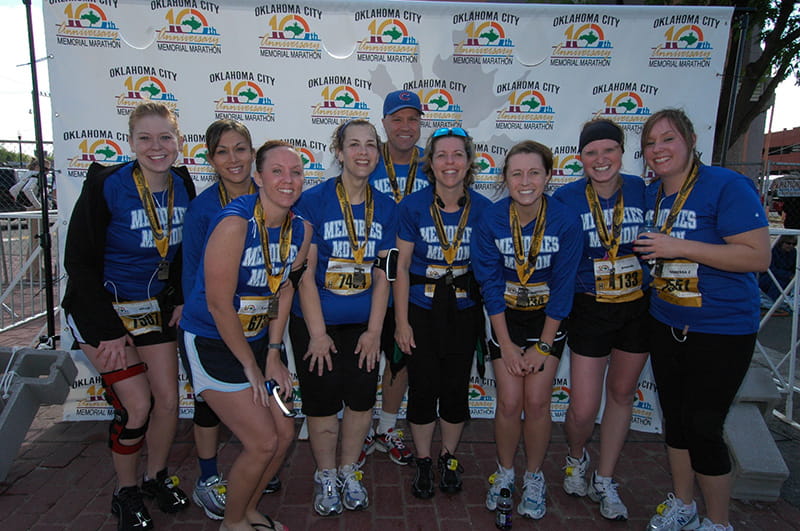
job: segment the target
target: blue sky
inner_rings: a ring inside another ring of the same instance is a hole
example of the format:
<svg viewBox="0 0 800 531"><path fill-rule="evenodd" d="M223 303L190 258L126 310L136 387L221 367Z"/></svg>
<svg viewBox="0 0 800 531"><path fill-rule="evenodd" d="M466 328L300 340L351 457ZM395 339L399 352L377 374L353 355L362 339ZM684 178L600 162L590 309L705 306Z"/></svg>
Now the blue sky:
<svg viewBox="0 0 800 531"><path fill-rule="evenodd" d="M4 51L0 56L0 108L3 118L0 122L0 140L16 140L18 135L30 140L34 140L34 127L31 111L32 107L30 66L16 66L30 61L27 37L27 24L23 0L0 0L0 18L3 22L3 28L0 34L0 49ZM781 84L776 94L776 104L773 122L773 132L787 128L800 127L800 87L795 86L793 77ZM32 0L36 53L38 59L46 56L43 28L41 0ZM44 140L52 140L51 109L49 98L44 96L40 101L43 117L42 121ZM39 83L40 92L49 93L50 89L47 76L46 61L38 63ZM32 153L32 148L24 150Z"/></svg>

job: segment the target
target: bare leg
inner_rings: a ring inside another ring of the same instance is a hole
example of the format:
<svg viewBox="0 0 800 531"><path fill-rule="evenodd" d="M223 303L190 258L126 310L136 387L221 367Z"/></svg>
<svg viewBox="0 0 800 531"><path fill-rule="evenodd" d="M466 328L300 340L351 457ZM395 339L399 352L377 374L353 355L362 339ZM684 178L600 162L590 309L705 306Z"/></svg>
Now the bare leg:
<svg viewBox="0 0 800 531"><path fill-rule="evenodd" d="M499 465L507 469L511 469L522 432L522 424L521 415L523 408L523 398L524 378L509 374L501 359L493 361L497 386L497 405L494 422L494 428L496 447Z"/></svg>
<svg viewBox="0 0 800 531"><path fill-rule="evenodd" d="M436 425L436 421L426 424L416 424L410 423L417 458L429 458L432 456L431 449L433 435Z"/></svg>
<svg viewBox="0 0 800 531"><path fill-rule="evenodd" d="M672 477L674 492L677 497L685 504L691 504L694 497L694 484L695 474L692 468L688 450L672 448L668 446L667 451Z"/></svg>
<svg viewBox="0 0 800 531"><path fill-rule="evenodd" d="M576 459L581 459L583 455L583 450L593 431L601 400L603 379L608 356L598 358L583 356L573 351L570 356L570 370L571 386L570 401L564 426L567 438L569 455Z"/></svg>
<svg viewBox="0 0 800 531"><path fill-rule="evenodd" d="M696 476L702 493L704 498L708 517L713 523L727 525L729 522L729 506L732 480L731 473L719 476L710 476L697 473Z"/></svg>
<svg viewBox="0 0 800 531"><path fill-rule="evenodd" d="M147 374L154 400L146 441L148 450L148 461L146 471L148 478L156 478L156 473L166 467L168 455L175 436L178 417L178 397L177 380L178 368L177 347L175 342L138 347L141 358L148 366Z"/></svg>
<svg viewBox="0 0 800 531"><path fill-rule="evenodd" d="M552 423L550 413L550 408L553 380L560 361L551 355L545 362L544 371L528 374L524 379L524 409L525 413L524 428L525 447L527 456L527 470L532 473L540 470L543 461L550 441Z"/></svg>
<svg viewBox="0 0 800 531"><path fill-rule="evenodd" d="M394 414L398 413L407 387L408 379L408 372L405 367L396 373L393 383L389 362L387 361L383 376L382 385L382 410L388 413Z"/></svg>
<svg viewBox="0 0 800 531"><path fill-rule="evenodd" d="M342 443L340 464L345 465L349 465L357 462L363 446L363 442L369 430L373 412L372 408L366 411L353 411L349 407L345 407L342 423Z"/></svg>
<svg viewBox="0 0 800 531"><path fill-rule="evenodd" d="M203 459L212 459L216 457L219 437L219 426L211 427L203 427L196 424L193 427L193 432L198 458Z"/></svg>
<svg viewBox="0 0 800 531"><path fill-rule="evenodd" d="M440 456L449 453L455 455L459 444L464 424L463 422L457 423L450 423L441 419L439 419L442 437L442 448L440 452Z"/></svg>
<svg viewBox="0 0 800 531"><path fill-rule="evenodd" d="M309 440L311 444L312 452L318 469L336 469L336 452L338 440L339 426L339 422L336 415L322 417L307 417L308 423Z"/></svg>

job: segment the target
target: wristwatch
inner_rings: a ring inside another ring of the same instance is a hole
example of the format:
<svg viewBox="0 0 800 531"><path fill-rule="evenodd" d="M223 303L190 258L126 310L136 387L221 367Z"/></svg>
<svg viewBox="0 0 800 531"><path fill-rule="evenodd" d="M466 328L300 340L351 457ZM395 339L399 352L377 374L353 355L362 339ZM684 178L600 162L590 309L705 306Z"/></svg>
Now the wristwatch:
<svg viewBox="0 0 800 531"><path fill-rule="evenodd" d="M268 350L277 349L282 355L285 351L285 345L282 341L281 343L269 343L268 346Z"/></svg>
<svg viewBox="0 0 800 531"><path fill-rule="evenodd" d="M552 345L542 341L540 341L535 344L535 348L541 355L547 356L551 354L552 349Z"/></svg>

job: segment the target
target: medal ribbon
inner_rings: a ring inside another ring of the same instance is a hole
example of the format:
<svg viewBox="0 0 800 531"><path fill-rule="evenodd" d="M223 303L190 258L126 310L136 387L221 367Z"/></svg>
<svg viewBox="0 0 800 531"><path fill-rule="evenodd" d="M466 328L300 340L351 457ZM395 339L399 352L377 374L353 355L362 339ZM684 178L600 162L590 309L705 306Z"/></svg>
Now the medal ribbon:
<svg viewBox="0 0 800 531"><path fill-rule="evenodd" d="M461 244L464 231L466 227L471 207L471 199L468 191L465 191L466 201L461 214L453 242L449 241L444 229L444 225L439 208L436 204L436 199L430 204L430 211L445 260L449 267L454 262Z"/></svg>
<svg viewBox="0 0 800 531"><path fill-rule="evenodd" d="M165 259L169 248L170 235L172 227L172 223L174 202L174 192L173 179L170 173L168 179L167 231L163 231L158 216L155 201L144 176L138 166L133 169L133 176L139 196L149 221L157 250L162 259Z"/></svg>
<svg viewBox="0 0 800 531"><path fill-rule="evenodd" d="M391 157L388 144L383 144L382 149L382 154L384 159L384 163L388 179L392 188L394 199L398 203L406 196L412 192L417 172L418 156L418 150L414 147L406 181L405 189L403 195L400 194L396 173Z"/></svg>
<svg viewBox="0 0 800 531"><path fill-rule="evenodd" d="M223 207L230 203L231 199L223 183L219 181L218 192L220 204ZM255 186L251 180L247 194L251 194L255 193Z"/></svg>
<svg viewBox="0 0 800 531"><path fill-rule="evenodd" d="M621 187L614 206L611 229L610 233L605 221L605 217L601 207L599 198L591 183L587 181L585 193L601 244L608 254L613 263L615 261L619 250L621 230L624 216L624 204L623 193Z"/></svg>
<svg viewBox="0 0 800 531"><path fill-rule="evenodd" d="M264 264L267 275L268 286L273 295L277 298L279 289L288 261L292 236L292 214L288 212L281 226L279 240L279 256L282 266L280 272L276 275L272 275L272 267L269 250L268 234L268 230L265 224L265 216L260 199L255 204L254 215L259 232L262 252L264 260Z"/></svg>
<svg viewBox="0 0 800 531"><path fill-rule="evenodd" d="M694 163L689 175L683 183L664 223L659 232L669 235L676 220L686 201L698 179L699 175L697 163ZM659 187L655 204L653 225L657 226L657 218L660 211L660 204L663 198L663 181Z"/></svg>
<svg viewBox="0 0 800 531"><path fill-rule="evenodd" d="M352 208L342 181L341 176L337 178L336 191L340 206L344 219L348 235L350 245L355 261L359 264L363 263L364 256L369 239L369 236L374 215L374 205L372 194L371 186L367 185L365 195L365 236L363 244L359 244L358 237L355 226Z"/></svg>
<svg viewBox="0 0 800 531"><path fill-rule="evenodd" d="M515 264L516 269L520 282L525 285L535 271L536 260L540 251L545 231L546 221L547 200L545 195L542 195L538 212L535 219L535 225L532 237L528 251L525 253L522 234L522 228L516 208L513 201L510 202L509 213L511 231L514 248Z"/></svg>

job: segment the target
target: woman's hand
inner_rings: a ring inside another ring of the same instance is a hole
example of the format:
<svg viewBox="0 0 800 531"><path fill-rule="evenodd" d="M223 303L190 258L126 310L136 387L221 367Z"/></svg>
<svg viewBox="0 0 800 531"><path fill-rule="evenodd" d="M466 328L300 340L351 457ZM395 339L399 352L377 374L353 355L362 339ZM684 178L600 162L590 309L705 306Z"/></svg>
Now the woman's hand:
<svg viewBox="0 0 800 531"><path fill-rule="evenodd" d="M185 305L177 305L174 309L170 320L168 324L169 327L173 327L177 325L180 321L182 314L182 310Z"/></svg>
<svg viewBox="0 0 800 531"><path fill-rule="evenodd" d="M260 369L253 358L252 362L244 366L244 371L249 383L251 384L253 391L253 400L254 404L260 404L266 407L268 406L267 398L268 398L265 385L265 379Z"/></svg>
<svg viewBox="0 0 800 531"><path fill-rule="evenodd" d="M634 252L641 254L643 258L648 259L665 258L669 259L684 256L681 250L684 240L660 233L648 233L647 238L640 238L634 241Z"/></svg>
<svg viewBox="0 0 800 531"><path fill-rule="evenodd" d="M416 346L412 327L407 323L400 325L396 325L394 338L400 350L406 355L412 355L412 349L417 347Z"/></svg>
<svg viewBox="0 0 800 531"><path fill-rule="evenodd" d="M280 387L281 392L280 393L285 401L290 400L293 394L293 382L290 374L284 363L279 358L275 360L269 360L266 367L265 375L265 381L274 380L277 382Z"/></svg>
<svg viewBox="0 0 800 531"><path fill-rule="evenodd" d="M501 358L506 369L510 375L514 376L523 377L529 373L530 369L523 357L524 350L520 347L512 342L508 342L508 343L500 345L501 353Z"/></svg>
<svg viewBox="0 0 800 531"><path fill-rule="evenodd" d="M545 363L549 357L549 355L542 355L533 345L525 350L524 356L522 356L524 365L528 367L529 371L525 374L533 374L544 371Z"/></svg>
<svg viewBox="0 0 800 531"><path fill-rule="evenodd" d="M332 363L331 352L336 353L337 351L334 342L327 333L317 337L313 336L310 338L308 350L302 360L311 359L309 366L309 372L313 372L316 365L317 371L318 376L322 376L325 367L327 367L328 371L332 371Z"/></svg>
<svg viewBox="0 0 800 531"><path fill-rule="evenodd" d="M115 339L110 340L100 341L97 350L97 359L100 366L100 372L108 372L128 368L126 352L126 347L134 345L133 338L128 334L125 335Z"/></svg>
<svg viewBox="0 0 800 531"><path fill-rule="evenodd" d="M359 355L358 367L364 369L366 364L366 369L369 373L375 368L380 354L380 331L372 331L368 329L364 332L360 336L356 347L354 353Z"/></svg>

